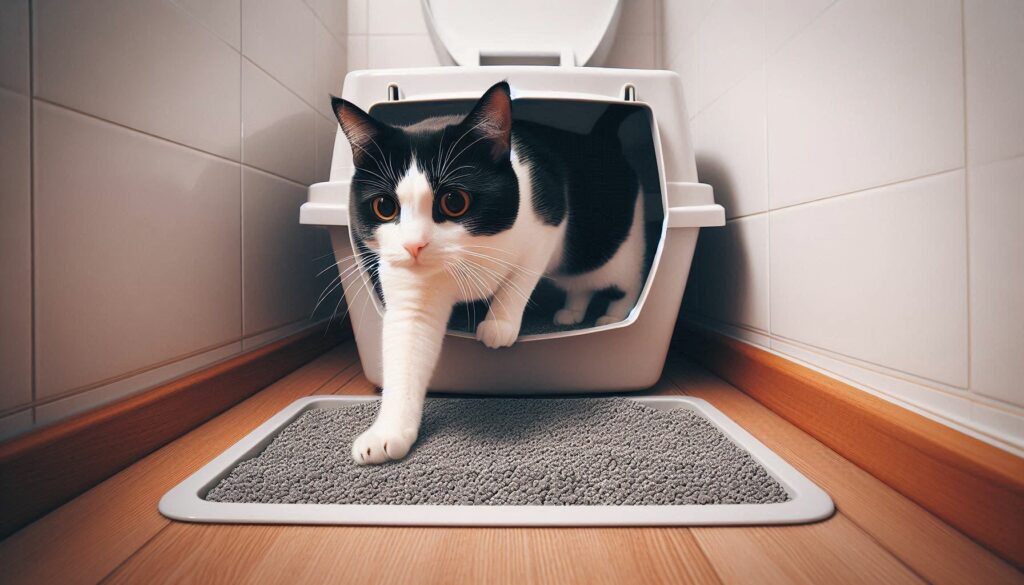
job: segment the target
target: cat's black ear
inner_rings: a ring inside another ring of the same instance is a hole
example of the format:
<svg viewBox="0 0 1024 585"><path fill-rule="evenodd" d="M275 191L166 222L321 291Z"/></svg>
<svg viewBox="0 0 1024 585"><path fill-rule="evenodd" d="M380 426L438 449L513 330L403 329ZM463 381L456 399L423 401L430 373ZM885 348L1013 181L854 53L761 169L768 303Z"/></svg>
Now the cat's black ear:
<svg viewBox="0 0 1024 585"><path fill-rule="evenodd" d="M390 127L378 121L357 106L346 100L332 96L331 98L332 108L335 113L341 127L349 141L353 152L353 159L356 166L362 166L363 162L374 158L371 152L375 152L384 135Z"/></svg>
<svg viewBox="0 0 1024 585"><path fill-rule="evenodd" d="M491 156L495 162L509 161L510 157L512 118L510 88L507 82L503 81L494 85L484 93L462 124L484 142L491 146Z"/></svg>

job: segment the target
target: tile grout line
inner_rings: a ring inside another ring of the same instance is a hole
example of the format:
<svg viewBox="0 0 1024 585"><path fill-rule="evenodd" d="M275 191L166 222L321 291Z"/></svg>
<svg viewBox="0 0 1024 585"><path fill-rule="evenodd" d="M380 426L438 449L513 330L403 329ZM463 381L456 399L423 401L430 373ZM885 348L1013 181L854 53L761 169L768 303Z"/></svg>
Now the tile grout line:
<svg viewBox="0 0 1024 585"><path fill-rule="evenodd" d="M31 420L30 430L37 425L37 414L35 406L37 401L38 384L37 358L39 353L37 345L38 339L36 317L37 308L36 295L37 291L36 250L36 203L35 126L35 97L35 31L33 11L34 2L28 2L29 43L29 93L28 97L29 107L29 204L30 266L30 317L31 339L30 360L31 376L30 380Z"/></svg>
<svg viewBox="0 0 1024 585"><path fill-rule="evenodd" d="M839 193L807 201L799 202L727 218L729 220L743 219L785 210L816 204L849 196L867 193L873 191L896 186L916 181L951 173L962 170L966 171L966 167L958 166L925 174L862 188L856 190Z"/></svg>
<svg viewBox="0 0 1024 585"><path fill-rule="evenodd" d="M972 395L972 358L973 351L971 303L970 216L969 157L967 96L968 98L967 73L967 52L966 41L965 2L961 0L960 5L961 27L961 60L963 111L964 118L963 122L964 172L963 182L964 194L965 263L966 347L967 389ZM973 408L969 418L975 420Z"/></svg>
<svg viewBox="0 0 1024 585"><path fill-rule="evenodd" d="M262 168L237 160L217 154L143 130L136 128L83 111L40 97L33 97L32 99L56 108L107 124L137 134L179 147L184 148L196 153L257 171L294 184L308 189L308 185L296 180Z"/></svg>
<svg viewBox="0 0 1024 585"><path fill-rule="evenodd" d="M245 216L244 212L245 198L245 173L241 163L238 170L239 176L239 190L238 194L239 208L239 240L240 244L239 253L240 278L239 329L240 345L245 336ZM238 70L239 94L239 159L245 160L245 124L243 110L244 105L243 84L243 69L244 63L239 52L240 57ZM239 0L239 45L242 46L242 33L241 0Z"/></svg>

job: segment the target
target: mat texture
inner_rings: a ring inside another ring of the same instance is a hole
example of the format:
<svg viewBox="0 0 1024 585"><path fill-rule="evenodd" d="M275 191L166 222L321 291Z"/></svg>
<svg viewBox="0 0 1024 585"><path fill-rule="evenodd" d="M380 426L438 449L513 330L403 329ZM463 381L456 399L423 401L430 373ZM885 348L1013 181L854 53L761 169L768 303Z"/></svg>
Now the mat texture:
<svg viewBox="0 0 1024 585"><path fill-rule="evenodd" d="M377 466L356 466L350 458L350 442L373 421L379 402L358 403L338 409L315 409L305 412L283 430L262 453L237 465L205 498L217 502L352 504L548 505L653 505L778 503L788 500L785 490L761 466L700 415L686 410L662 411L629 399L431 399L427 399L420 439L405 460Z"/></svg>

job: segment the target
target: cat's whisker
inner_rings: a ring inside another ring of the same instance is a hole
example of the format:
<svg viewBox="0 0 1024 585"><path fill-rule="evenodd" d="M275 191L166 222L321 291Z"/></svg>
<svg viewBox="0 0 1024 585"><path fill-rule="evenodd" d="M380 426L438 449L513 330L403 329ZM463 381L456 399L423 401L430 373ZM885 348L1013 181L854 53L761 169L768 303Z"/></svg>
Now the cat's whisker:
<svg viewBox="0 0 1024 585"><path fill-rule="evenodd" d="M457 160L458 156L451 158L451 154L462 139L481 126L488 122L485 118L469 129L454 142L448 151L448 155L446 158L445 164L442 168L442 175L446 173L448 166ZM466 150L464 148L459 154L459 155Z"/></svg>
<svg viewBox="0 0 1024 585"><path fill-rule="evenodd" d="M454 164L463 153L477 143L489 137L485 135L478 138L461 149L450 162L450 164Z"/></svg>
<svg viewBox="0 0 1024 585"><path fill-rule="evenodd" d="M339 287L347 284L351 284L355 276L361 274L358 265L353 265L348 267L335 278L331 282L325 290L320 296L311 314L311 318L315 313L324 300L335 290Z"/></svg>
<svg viewBox="0 0 1024 585"><path fill-rule="evenodd" d="M358 144L352 143L353 147L357 148L367 155L372 161L376 163L378 168L382 173L389 174L382 162L367 150ZM387 182L389 179L365 167L357 167L356 168L379 177L383 181Z"/></svg>
<svg viewBox="0 0 1024 585"><path fill-rule="evenodd" d="M362 260L365 256L370 255L376 255L371 252L364 252L345 257L328 266L317 274L316 277L319 277L332 268L339 266L342 263L348 260L355 259L359 259L353 262L358 264L358 260Z"/></svg>
<svg viewBox="0 0 1024 585"><path fill-rule="evenodd" d="M468 255L494 262L511 270L517 270L529 275L550 279L550 277L527 268L521 265L485 254L465 249L461 251Z"/></svg>
<svg viewBox="0 0 1024 585"><path fill-rule="evenodd" d="M502 288L506 288L511 292L516 294L523 299L526 305L531 306L537 306L531 299L530 295L526 293L512 280L501 275L496 271L487 267L478 264L466 259L467 262L485 271L485 273L489 273L496 283L495 289Z"/></svg>
<svg viewBox="0 0 1024 585"><path fill-rule="evenodd" d="M466 265L467 273L471 275L476 281L482 292L486 291L488 287L486 281L483 276L476 271L470 266ZM495 301L500 305L503 311L508 314L512 314L505 303L500 299L498 295L492 294L487 296L489 309L491 302ZM465 258L460 260L466 262Z"/></svg>
<svg viewBox="0 0 1024 585"><path fill-rule="evenodd" d="M450 263L446 262L444 264L444 268L458 288L461 294L465 299L464 303L466 315L466 326L470 328L471 322L469 304L471 301L469 293L464 288L452 269Z"/></svg>

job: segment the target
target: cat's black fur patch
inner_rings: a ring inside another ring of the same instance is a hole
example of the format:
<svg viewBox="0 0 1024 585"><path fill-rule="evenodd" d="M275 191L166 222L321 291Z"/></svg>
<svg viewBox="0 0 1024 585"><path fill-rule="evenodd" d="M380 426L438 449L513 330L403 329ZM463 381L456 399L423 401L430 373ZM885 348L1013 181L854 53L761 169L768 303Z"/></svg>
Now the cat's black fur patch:
<svg viewBox="0 0 1024 585"><path fill-rule="evenodd" d="M533 173L534 207L546 223L557 225L568 215L564 251L558 272L567 275L582 274L598 268L610 259L629 235L639 188L638 177L623 154L617 135L602 129L588 134L580 134L526 121L516 121L513 138L517 155L525 161Z"/></svg>

